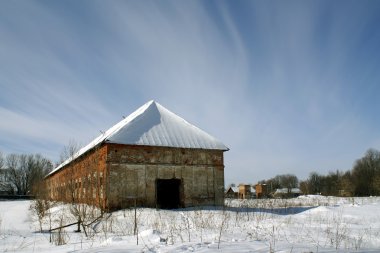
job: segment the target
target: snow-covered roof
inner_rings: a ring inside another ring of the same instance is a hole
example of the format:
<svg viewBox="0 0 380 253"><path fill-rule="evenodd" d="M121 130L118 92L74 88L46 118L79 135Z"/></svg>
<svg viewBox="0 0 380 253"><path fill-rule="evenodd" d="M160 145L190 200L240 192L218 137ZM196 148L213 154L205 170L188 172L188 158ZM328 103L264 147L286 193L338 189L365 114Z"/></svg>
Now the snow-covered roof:
<svg viewBox="0 0 380 253"><path fill-rule="evenodd" d="M298 188L292 188L291 191L293 193L302 193L302 191Z"/></svg>
<svg viewBox="0 0 380 253"><path fill-rule="evenodd" d="M158 103L152 100L143 105L131 114L113 126L84 147L79 150L75 155L62 163L51 172L48 176L54 173L80 156L93 148L103 142L112 143L134 145L160 146L169 147L206 149L221 150L225 151L229 150L223 143L207 133L193 125L167 109Z"/></svg>
<svg viewBox="0 0 380 253"><path fill-rule="evenodd" d="M280 188L282 189L278 188L280 189L276 189L275 194L287 194L288 192L288 188ZM301 193L301 190L298 188L291 188L290 191L290 193Z"/></svg>
<svg viewBox="0 0 380 253"><path fill-rule="evenodd" d="M239 188L234 186L233 188L231 185L230 189L235 193L239 192Z"/></svg>

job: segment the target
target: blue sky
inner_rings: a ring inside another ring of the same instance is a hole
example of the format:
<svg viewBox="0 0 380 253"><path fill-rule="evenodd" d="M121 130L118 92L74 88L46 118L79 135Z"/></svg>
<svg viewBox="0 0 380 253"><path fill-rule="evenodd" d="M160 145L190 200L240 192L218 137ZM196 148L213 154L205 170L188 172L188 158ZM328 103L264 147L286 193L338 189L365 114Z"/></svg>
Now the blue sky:
<svg viewBox="0 0 380 253"><path fill-rule="evenodd" d="M152 98L177 114L223 141L230 149L225 155L225 183L242 182L252 183L284 173L292 173L305 179L312 170L324 174L330 171L351 169L355 160L361 157L368 148L380 149L380 1L232 1L0 1L0 150L4 153L40 153L56 161L63 147L72 139L85 144Z"/></svg>

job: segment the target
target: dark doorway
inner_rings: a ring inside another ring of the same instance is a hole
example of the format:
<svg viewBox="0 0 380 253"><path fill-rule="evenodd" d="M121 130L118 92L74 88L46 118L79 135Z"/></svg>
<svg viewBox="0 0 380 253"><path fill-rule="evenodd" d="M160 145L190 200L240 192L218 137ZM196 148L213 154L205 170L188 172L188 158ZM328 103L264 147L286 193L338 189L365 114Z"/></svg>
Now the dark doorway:
<svg viewBox="0 0 380 253"><path fill-rule="evenodd" d="M156 192L157 208L166 209L172 209L179 208L180 206L180 190L181 180L179 179L157 179L156 182Z"/></svg>

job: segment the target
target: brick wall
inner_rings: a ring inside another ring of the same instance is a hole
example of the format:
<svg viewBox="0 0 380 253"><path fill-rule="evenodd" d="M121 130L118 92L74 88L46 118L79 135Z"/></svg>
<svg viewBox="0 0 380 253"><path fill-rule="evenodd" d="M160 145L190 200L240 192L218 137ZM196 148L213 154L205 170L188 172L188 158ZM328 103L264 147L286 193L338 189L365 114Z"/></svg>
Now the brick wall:
<svg viewBox="0 0 380 253"><path fill-rule="evenodd" d="M46 183L50 199L68 202L88 203L106 208L113 209L134 205L136 200L139 206L156 207L156 179L181 179L180 194L181 206L214 205L224 205L224 170L223 151L213 150L192 149L126 145L106 143L84 154L46 179Z"/></svg>
<svg viewBox="0 0 380 253"><path fill-rule="evenodd" d="M46 178L46 182L48 193L48 197L54 200L67 202L86 203L103 207L105 207L106 199L105 191L106 185L106 166L107 146L102 146L92 150L78 158L76 160L65 166L55 173Z"/></svg>
<svg viewBox="0 0 380 253"><path fill-rule="evenodd" d="M156 203L156 179L181 179L181 184L180 193L182 206L213 205L223 205L224 199L224 174L223 151L211 150L175 148L143 146L131 146L115 144L108 144L107 168L110 174L108 192L109 200L109 207L116 208L132 205L136 198L139 205L151 207L155 207Z"/></svg>

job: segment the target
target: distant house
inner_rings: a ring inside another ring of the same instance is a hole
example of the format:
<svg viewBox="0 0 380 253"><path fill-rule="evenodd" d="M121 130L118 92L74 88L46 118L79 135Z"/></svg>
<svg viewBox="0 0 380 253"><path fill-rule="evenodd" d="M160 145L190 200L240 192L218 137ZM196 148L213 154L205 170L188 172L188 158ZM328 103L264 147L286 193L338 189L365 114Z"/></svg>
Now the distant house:
<svg viewBox="0 0 380 253"><path fill-rule="evenodd" d="M256 193L256 198L260 199L261 198L267 198L269 194L268 191L268 189L267 184L257 184L255 185Z"/></svg>
<svg viewBox="0 0 380 253"><path fill-rule="evenodd" d="M225 197L228 198L238 198L239 190L239 188L235 186L232 186L228 187L228 188L225 193Z"/></svg>
<svg viewBox="0 0 380 253"><path fill-rule="evenodd" d="M135 203L139 206L165 208L172 208L205 205L224 205L224 152L229 149L221 142L207 133L186 121L154 101L150 101L106 131L52 171L45 179L50 198L55 200L93 204L109 210L131 206Z"/></svg>
<svg viewBox="0 0 380 253"><path fill-rule="evenodd" d="M239 184L238 188L239 188L238 198L241 199L247 199L252 197L251 190L251 185L247 184Z"/></svg>
<svg viewBox="0 0 380 253"><path fill-rule="evenodd" d="M297 197L301 195L302 193L300 189L298 188L292 188L290 189L286 188L282 188L280 189L275 189L277 190L273 193L273 197L276 198L288 198Z"/></svg>
<svg viewBox="0 0 380 253"><path fill-rule="evenodd" d="M232 186L234 187L231 186L228 188L225 194L226 198L235 198L244 199L255 198L256 196L256 191L254 186L247 184L239 184L239 186L238 187Z"/></svg>

